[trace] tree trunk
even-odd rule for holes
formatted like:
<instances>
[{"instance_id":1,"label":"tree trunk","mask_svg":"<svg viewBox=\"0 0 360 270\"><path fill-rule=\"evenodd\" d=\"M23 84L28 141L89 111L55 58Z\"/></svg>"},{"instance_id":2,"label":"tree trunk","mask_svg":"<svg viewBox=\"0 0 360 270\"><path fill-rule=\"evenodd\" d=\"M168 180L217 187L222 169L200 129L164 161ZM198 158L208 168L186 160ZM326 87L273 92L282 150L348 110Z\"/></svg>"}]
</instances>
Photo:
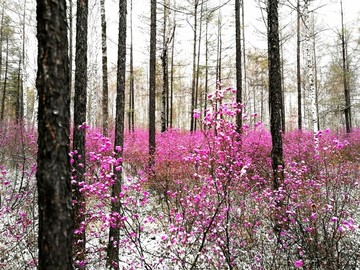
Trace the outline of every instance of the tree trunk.
<instances>
[{"instance_id":1,"label":"tree trunk","mask_svg":"<svg viewBox=\"0 0 360 270\"><path fill-rule=\"evenodd\" d=\"M282 88L281 95L281 129L283 133L284 134L286 130L285 113L285 96L284 77L284 54L283 49L284 45L283 43L279 46L281 46L281 90Z\"/></svg>"},{"instance_id":2,"label":"tree trunk","mask_svg":"<svg viewBox=\"0 0 360 270\"><path fill-rule=\"evenodd\" d=\"M126 42L127 26L126 22L127 8L127 0L119 0L119 25L118 48L117 77L117 89L116 108L115 131L115 151L117 155L117 158L122 158L124 142L125 114L125 88L126 66ZM110 226L109 239L107 251L107 266L111 269L119 269L119 250L120 228L119 222L115 227ZM120 199L118 196L121 191L122 183L122 171L113 170L116 178L114 184L112 187L112 198L115 198L111 202L111 213L121 213L121 204ZM117 146L121 148L120 152L116 150ZM118 165L122 167L122 162Z\"/></svg>"},{"instance_id":3,"label":"tree trunk","mask_svg":"<svg viewBox=\"0 0 360 270\"><path fill-rule=\"evenodd\" d=\"M199 103L198 99L199 95L199 86L200 68L201 42L202 25L203 15L203 11L204 1L201 2L200 11L199 30L198 44L197 55L196 74L195 93L195 100L194 102L195 106L193 107L198 108L196 107L201 106L201 102L200 105L198 105ZM197 122L195 118L194 120L194 130L198 129L197 128Z\"/></svg>"},{"instance_id":4,"label":"tree trunk","mask_svg":"<svg viewBox=\"0 0 360 270\"><path fill-rule=\"evenodd\" d=\"M190 115L191 119L190 124L190 131L192 132L196 130L195 123L195 119L193 116L194 111L196 107L195 101L196 73L196 59L197 51L196 53L197 47L197 25L198 21L197 18L198 8L198 4L199 0L195 0L194 7L194 16L193 37L193 57L192 61L193 61L192 74L192 78L191 99L191 110Z\"/></svg>"},{"instance_id":5,"label":"tree trunk","mask_svg":"<svg viewBox=\"0 0 360 270\"><path fill-rule=\"evenodd\" d=\"M5 65L4 80L3 87L2 104L0 118L0 122L2 122L4 121L5 103L7 92L6 93L7 87L8 72L9 48L9 37L10 36L6 35L6 54Z\"/></svg>"},{"instance_id":6,"label":"tree trunk","mask_svg":"<svg viewBox=\"0 0 360 270\"><path fill-rule=\"evenodd\" d=\"M102 47L102 81L103 85L102 90L102 105L103 123L102 127L104 136L108 136L108 120L109 116L108 105L108 78L107 57L107 42L106 21L105 4L105 0L100 0L101 14L101 25Z\"/></svg>"},{"instance_id":7,"label":"tree trunk","mask_svg":"<svg viewBox=\"0 0 360 270\"><path fill-rule=\"evenodd\" d=\"M171 49L171 59L170 78L170 95L169 114L170 112L169 121L169 125L171 129L173 126L173 109L174 89L174 65L175 45L175 40L176 22L176 18L175 14L177 13L174 13L173 24L173 29ZM175 2L174 5L176 8L176 2L174 1Z\"/></svg>"},{"instance_id":8,"label":"tree trunk","mask_svg":"<svg viewBox=\"0 0 360 270\"><path fill-rule=\"evenodd\" d=\"M279 187L279 182L284 179L283 170L283 149L282 145L281 122L281 80L279 40L278 5L278 0L268 0L268 47L269 69L269 86L270 108L270 123L272 142L272 149L271 154L272 162L272 166L274 174L273 179L273 187L276 191Z\"/></svg>"},{"instance_id":9,"label":"tree trunk","mask_svg":"<svg viewBox=\"0 0 360 270\"><path fill-rule=\"evenodd\" d=\"M69 0L69 79L70 99L70 115L72 118L73 114L73 95L74 97L73 88L73 1L71 0Z\"/></svg>"},{"instance_id":10,"label":"tree trunk","mask_svg":"<svg viewBox=\"0 0 360 270\"><path fill-rule=\"evenodd\" d=\"M316 112L317 126L317 130L320 130L320 126L319 111L319 96L318 81L318 77L317 60L316 45L316 41L315 28L314 30L315 24L315 20L313 20L313 35L314 33L313 42L313 47L314 63L314 67L315 79L314 77L315 83L315 96Z\"/></svg>"},{"instance_id":11,"label":"tree trunk","mask_svg":"<svg viewBox=\"0 0 360 270\"><path fill-rule=\"evenodd\" d=\"M2 55L3 41L4 33L3 35L4 21L4 7L3 5L1 17L0 34L0 80L1 82L2 74L2 60L3 62ZM1 109L0 118L0 122L2 122L3 118L3 112L5 104L5 95L3 92L1 103Z\"/></svg>"},{"instance_id":12,"label":"tree trunk","mask_svg":"<svg viewBox=\"0 0 360 270\"><path fill-rule=\"evenodd\" d=\"M155 156L156 142L155 138L156 134L155 123L155 114L156 102L155 98L156 92L156 0L151 0L151 12L150 41L150 45L149 80L149 166L151 171L155 161Z\"/></svg>"},{"instance_id":13,"label":"tree trunk","mask_svg":"<svg viewBox=\"0 0 360 270\"><path fill-rule=\"evenodd\" d=\"M300 31L301 27L301 21L300 4L300 0L297 0L297 89L298 97L297 95L298 103L298 129L302 131L302 105L301 80L301 64L300 60L301 48Z\"/></svg>"},{"instance_id":14,"label":"tree trunk","mask_svg":"<svg viewBox=\"0 0 360 270\"><path fill-rule=\"evenodd\" d=\"M205 84L204 88L205 92L204 97L204 113L206 114L208 103L208 84L209 70L208 66L209 50L209 37L208 33L209 25L209 18L207 15L206 19L205 32ZM207 2L206 4L206 9L208 9Z\"/></svg>"},{"instance_id":15,"label":"tree trunk","mask_svg":"<svg viewBox=\"0 0 360 270\"><path fill-rule=\"evenodd\" d=\"M168 6L167 0L164 0L164 4L163 8L164 8L163 30L163 48L161 57L162 63L163 82L163 86L161 96L162 103L161 110L161 132L165 132L168 126L167 119L168 111L167 113L168 104L167 106L168 100L169 87L168 60L168 47L167 28L168 14L168 10L167 6Z\"/></svg>"},{"instance_id":16,"label":"tree trunk","mask_svg":"<svg viewBox=\"0 0 360 270\"><path fill-rule=\"evenodd\" d=\"M242 57L241 38L241 34L240 13L240 0L235 0L235 25L236 47L236 85L237 89L236 96L236 103L241 105L242 101ZM239 134L241 133L242 123L242 112L240 111L236 116L236 129Z\"/></svg>"},{"instance_id":17,"label":"tree trunk","mask_svg":"<svg viewBox=\"0 0 360 270\"><path fill-rule=\"evenodd\" d=\"M343 81L345 102L344 114L345 114L346 133L350 133L352 128L351 117L351 106L350 91L348 83L348 77L349 71L347 63L348 59L347 58L347 45L345 41L345 33L344 20L343 9L342 0L340 0L341 8L341 28L342 26L341 35L342 57Z\"/></svg>"},{"instance_id":18,"label":"tree trunk","mask_svg":"<svg viewBox=\"0 0 360 270\"><path fill-rule=\"evenodd\" d=\"M246 100L241 102L246 103L247 91L247 79L246 60L246 52L245 33L245 12L244 1L246 0L241 0L241 18L242 22L241 24L243 29L242 34L242 41L243 39L242 46L242 54L243 52L242 58L243 62L242 66L243 74L244 75L242 80L243 84L242 96L242 100ZM241 109L243 110L247 109L245 107Z\"/></svg>"},{"instance_id":19,"label":"tree trunk","mask_svg":"<svg viewBox=\"0 0 360 270\"><path fill-rule=\"evenodd\" d=\"M310 1L306 0L304 2L304 21L306 33L305 45L306 49L306 56L307 78L307 86L306 88L309 95L311 110L311 128L314 134L314 142L315 152L318 148L318 138L317 136L318 126L316 114L316 102L315 83L313 69L314 69L313 58L312 51L313 53L313 47L312 49L313 42L311 42L311 36L315 35L311 32L310 23L309 9Z\"/></svg>"},{"instance_id":20,"label":"tree trunk","mask_svg":"<svg viewBox=\"0 0 360 270\"><path fill-rule=\"evenodd\" d=\"M78 0L77 3L76 39L75 66L75 80L74 111L73 145L73 150L77 152L77 156L74 157L75 161L74 165L75 169L74 178L77 183L83 183L85 180L84 172L85 173L86 162L85 155L86 155L85 146L86 128L83 126L86 121L86 110L87 104L86 100L87 94L87 38L88 0ZM74 232L73 250L75 262L81 262L85 261L86 246L85 229L86 229L83 224L85 221L85 196L80 192L81 186L75 183L73 186L74 214L73 212L75 234ZM78 269L85 269L85 267L78 265Z\"/></svg>"},{"instance_id":21,"label":"tree trunk","mask_svg":"<svg viewBox=\"0 0 360 270\"><path fill-rule=\"evenodd\" d=\"M134 76L133 55L133 1L131 0L130 3L130 75L129 104L129 111L128 116L129 130L130 132L134 132L134 109L135 101L134 103L135 98L134 93Z\"/></svg>"},{"instance_id":22,"label":"tree trunk","mask_svg":"<svg viewBox=\"0 0 360 270\"><path fill-rule=\"evenodd\" d=\"M69 83L69 68L66 11L66 0L57 1L37 0L37 22L38 56L37 88L39 97L37 170L36 174L38 193L39 223L39 230L38 243L39 253L38 270L50 269L57 270L72 270L72 238L73 230L71 212L72 214L71 193L69 151L70 94Z\"/></svg>"},{"instance_id":23,"label":"tree trunk","mask_svg":"<svg viewBox=\"0 0 360 270\"><path fill-rule=\"evenodd\" d=\"M25 63L25 44L26 16L26 1L24 0L23 12L22 33L22 50L20 58L19 73L19 84L20 98L19 103L20 101L19 107L20 113L19 118L22 123L26 125L27 111L27 96L24 90L24 83Z\"/></svg>"},{"instance_id":24,"label":"tree trunk","mask_svg":"<svg viewBox=\"0 0 360 270\"><path fill-rule=\"evenodd\" d=\"M22 109L21 108L22 104L21 93L21 56L19 59L18 71L17 78L17 88L16 101L16 105L15 112L16 122L17 124L21 123L22 119L21 114Z\"/></svg>"}]
</instances>

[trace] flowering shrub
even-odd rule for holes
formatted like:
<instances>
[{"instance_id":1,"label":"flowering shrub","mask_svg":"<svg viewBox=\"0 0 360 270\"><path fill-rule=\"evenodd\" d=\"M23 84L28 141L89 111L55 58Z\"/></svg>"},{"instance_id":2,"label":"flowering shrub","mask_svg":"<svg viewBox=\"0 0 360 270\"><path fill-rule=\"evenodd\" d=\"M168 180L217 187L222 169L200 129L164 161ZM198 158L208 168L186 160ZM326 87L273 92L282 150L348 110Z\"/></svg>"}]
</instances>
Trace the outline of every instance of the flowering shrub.
<instances>
[{"instance_id":1,"label":"flowering shrub","mask_svg":"<svg viewBox=\"0 0 360 270\"><path fill-rule=\"evenodd\" d=\"M72 183L80 186L86 200L85 221L74 233L86 232L86 261L74 262L78 266L86 265L88 269L104 269L109 227L120 227L120 241L112 244L120 246L119 269L359 269L360 230L359 189L360 131L355 129L351 135L340 135L327 130L316 133L318 144L314 144L313 133L295 131L284 134L284 180L275 191L272 186L271 149L271 135L259 122L252 129L246 121L253 121L252 116L244 116L241 136L236 132L235 117L242 107L234 102L235 89L223 87L209 97L210 108L203 117L197 112L193 115L203 122L202 132L187 133L177 130L171 130L157 135L157 146L153 171L148 175L148 136L146 131L137 130L133 133L126 133L124 149L114 146L111 139L105 137L96 129L88 128L86 142L86 157L85 182L79 184L75 178ZM0 134L0 154L4 161L0 166L1 201L0 222L0 248L2 254L0 266L5 269L25 268L36 269L36 248L37 220L35 178L35 137L31 131L19 137L14 129L8 128L5 134ZM124 173L120 194L111 194L116 170ZM112 200L121 201L121 212L112 213L110 206ZM78 154L75 149L68 155L75 171ZM9 136L20 138L23 142L10 140ZM123 151L123 160L118 158L119 151Z\"/></svg>"},{"instance_id":2,"label":"flowering shrub","mask_svg":"<svg viewBox=\"0 0 360 270\"><path fill-rule=\"evenodd\" d=\"M0 127L0 217L0 269L19 269L19 267L29 269L35 269L37 265L37 218L38 218L35 174L36 170L36 138L34 130L29 128L25 130L24 126L13 123L5 124Z\"/></svg>"}]
</instances>

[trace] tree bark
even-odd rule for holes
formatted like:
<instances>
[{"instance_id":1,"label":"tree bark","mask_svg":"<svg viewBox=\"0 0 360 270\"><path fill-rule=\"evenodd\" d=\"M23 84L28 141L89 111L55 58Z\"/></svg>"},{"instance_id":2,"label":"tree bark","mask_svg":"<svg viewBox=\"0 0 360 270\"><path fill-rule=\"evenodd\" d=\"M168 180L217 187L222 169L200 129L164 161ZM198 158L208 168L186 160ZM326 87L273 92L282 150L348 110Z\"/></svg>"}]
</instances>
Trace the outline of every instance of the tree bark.
<instances>
[{"instance_id":1,"label":"tree bark","mask_svg":"<svg viewBox=\"0 0 360 270\"><path fill-rule=\"evenodd\" d=\"M201 49L201 45L202 37L201 39L202 28L203 22L202 24L203 18L203 13L204 5L204 1L202 1L200 7L200 13L199 28L198 43L197 54L196 73L195 93L195 100L194 105L195 103L195 108L199 107L197 106L201 107L201 101L199 106L198 104L199 104L198 98L199 100L199 88L200 68L200 63ZM197 122L194 118L194 130L198 129L197 128Z\"/></svg>"},{"instance_id":2,"label":"tree bark","mask_svg":"<svg viewBox=\"0 0 360 270\"><path fill-rule=\"evenodd\" d=\"M130 132L134 132L135 127L134 126L134 115L135 95L134 90L135 92L134 83L134 74L133 53L133 18L132 20L133 14L133 1L131 0L130 5L130 79L129 100L129 111L128 116L129 130Z\"/></svg>"},{"instance_id":3,"label":"tree bark","mask_svg":"<svg viewBox=\"0 0 360 270\"><path fill-rule=\"evenodd\" d=\"M199 0L195 0L194 7L194 16L193 37L193 57L192 61L193 61L192 74L192 78L191 99L191 105L190 120L190 131L192 132L196 130L195 123L195 119L193 116L194 111L196 107L195 99L196 99L195 95L196 81L196 69L197 41L197 25L198 21L197 18L198 8L198 4Z\"/></svg>"},{"instance_id":4,"label":"tree bark","mask_svg":"<svg viewBox=\"0 0 360 270\"><path fill-rule=\"evenodd\" d=\"M301 54L301 42L300 38L301 20L300 4L300 0L297 0L297 89L298 97L297 95L298 103L298 129L302 131L302 104L301 79Z\"/></svg>"},{"instance_id":5,"label":"tree bark","mask_svg":"<svg viewBox=\"0 0 360 270\"><path fill-rule=\"evenodd\" d=\"M149 81L149 166L151 171L154 164L155 159L154 155L155 155L156 144L155 135L156 137L155 120L155 114L156 102L155 98L156 90L156 0L151 0L151 11L150 42L150 46Z\"/></svg>"},{"instance_id":6,"label":"tree bark","mask_svg":"<svg viewBox=\"0 0 360 270\"><path fill-rule=\"evenodd\" d=\"M0 80L1 82L2 74L2 64L3 60L2 56L3 42L4 32L3 34L4 24L4 5L2 8L1 18L0 33L0 69ZM3 112L5 104L5 94L3 92L1 103L1 107L0 120L2 123L3 119Z\"/></svg>"},{"instance_id":7,"label":"tree bark","mask_svg":"<svg viewBox=\"0 0 360 270\"><path fill-rule=\"evenodd\" d=\"M314 33L312 33L310 26L310 21L309 10L310 0L304 0L304 19L306 34L305 44L306 52L306 56L307 78L307 86L306 88L309 95L311 110L311 129L314 133L315 144L315 148L317 149L318 143L317 136L316 136L318 124L317 125L316 108L316 102L315 83L314 74L313 51L311 39Z\"/></svg>"},{"instance_id":8,"label":"tree bark","mask_svg":"<svg viewBox=\"0 0 360 270\"><path fill-rule=\"evenodd\" d=\"M81 186L79 183L85 182L85 171L86 163L85 154L86 156L85 145L86 129L84 125L86 121L86 110L87 104L86 100L87 94L87 36L88 4L88 0L77 0L76 42L75 63L75 80L74 111L73 145L73 150L78 152L76 157L75 155L75 168L74 179L77 183L73 185L73 190L74 210L73 216L74 220L74 235L73 250L75 262L81 262L85 261L86 246L85 228L83 224L85 221L85 196L80 192ZM78 269L85 269L85 267L78 265Z\"/></svg>"},{"instance_id":9,"label":"tree bark","mask_svg":"<svg viewBox=\"0 0 360 270\"><path fill-rule=\"evenodd\" d=\"M126 43L127 25L126 21L127 9L127 0L119 0L119 25L118 48L117 75L117 89L115 127L115 147L117 146L121 148L120 152L115 149L115 151L118 159L122 158L122 154L124 143L125 111L125 87L126 65ZM120 228L120 222L115 227L111 226L109 233L109 239L107 251L107 266L111 269L119 269L119 250ZM122 183L123 179L121 171L114 170L115 178L115 182L112 187L112 198L114 198L111 203L111 213L121 213L121 204L120 199L118 196L121 191ZM117 165L122 167L122 161Z\"/></svg>"},{"instance_id":10,"label":"tree bark","mask_svg":"<svg viewBox=\"0 0 360 270\"><path fill-rule=\"evenodd\" d=\"M247 79L246 60L246 53L245 26L245 10L244 1L246 0L241 0L241 8L242 34L242 41L243 39L242 46L242 58L243 62L242 65L243 75L244 75L242 80L243 84L242 95L242 100L246 100L241 102L246 103L247 91ZM246 110L245 106L242 110Z\"/></svg>"},{"instance_id":11,"label":"tree bark","mask_svg":"<svg viewBox=\"0 0 360 270\"><path fill-rule=\"evenodd\" d=\"M73 98L74 94L73 89L73 1L71 0L69 0L69 47L69 79L70 99L70 115L72 118L73 114Z\"/></svg>"},{"instance_id":12,"label":"tree bark","mask_svg":"<svg viewBox=\"0 0 360 270\"><path fill-rule=\"evenodd\" d=\"M177 13L174 13L173 24L173 34L171 46L171 59L170 78L170 93L169 116L169 125L171 129L173 126L173 109L174 89L174 65L175 45L175 40L176 22L176 18L175 14ZM174 5L176 8L176 1L174 1Z\"/></svg>"},{"instance_id":13,"label":"tree bark","mask_svg":"<svg viewBox=\"0 0 360 270\"><path fill-rule=\"evenodd\" d=\"M346 132L350 133L352 128L351 113L351 106L350 91L348 83L348 77L349 71L347 63L348 59L347 58L347 45L345 41L345 35L344 18L342 0L340 0L341 8L341 37L342 55L342 59L343 81L344 93L345 101L345 105L344 112L345 116Z\"/></svg>"},{"instance_id":14,"label":"tree bark","mask_svg":"<svg viewBox=\"0 0 360 270\"><path fill-rule=\"evenodd\" d=\"M6 35L6 52L5 65L4 80L3 87L2 100L2 104L0 118L0 122L2 122L4 121L5 105L6 107L5 101L7 93L7 86L8 72L8 68L9 60L8 62L9 54L9 37L10 36Z\"/></svg>"},{"instance_id":15,"label":"tree bark","mask_svg":"<svg viewBox=\"0 0 360 270\"><path fill-rule=\"evenodd\" d=\"M37 0L37 22L38 56L37 88L39 97L37 174L36 172L38 195L39 219L39 232L38 241L39 255L38 270L45 270L50 269L57 270L73 269L72 262L72 236L73 230L71 212L72 214L69 153L70 92L69 85L69 68L66 11L66 0L57 1Z\"/></svg>"},{"instance_id":16,"label":"tree bark","mask_svg":"<svg viewBox=\"0 0 360 270\"><path fill-rule=\"evenodd\" d=\"M168 112L168 103L169 85L168 62L168 43L169 41L167 35L168 8L168 5L167 0L164 0L164 4L163 8L164 8L163 31L163 48L161 57L162 63L163 82L163 86L161 94L161 101L162 99L161 108L161 132L165 132L168 126L168 116L167 118Z\"/></svg>"},{"instance_id":17,"label":"tree bark","mask_svg":"<svg viewBox=\"0 0 360 270\"><path fill-rule=\"evenodd\" d=\"M272 141L272 149L271 153L273 173L274 171L273 180L273 187L276 191L279 187L280 183L284 178L283 171L283 148L282 144L281 121L281 80L279 40L278 4L278 0L268 0L268 47L269 69L269 86L270 108L270 125Z\"/></svg>"},{"instance_id":18,"label":"tree bark","mask_svg":"<svg viewBox=\"0 0 360 270\"><path fill-rule=\"evenodd\" d=\"M205 25L205 84L204 88L205 92L204 97L204 115L205 115L207 110L208 104L208 85L209 69L208 64L209 58L209 36L208 32L209 28L209 18L207 15ZM206 2L206 11L208 8L208 6Z\"/></svg>"},{"instance_id":19,"label":"tree bark","mask_svg":"<svg viewBox=\"0 0 360 270\"><path fill-rule=\"evenodd\" d=\"M235 25L236 47L236 86L237 90L236 95L236 103L241 105L242 101L242 57L241 34L240 13L240 0L235 0ZM236 129L239 134L241 133L242 123L242 111L240 111L236 116Z\"/></svg>"},{"instance_id":20,"label":"tree bark","mask_svg":"<svg viewBox=\"0 0 360 270\"><path fill-rule=\"evenodd\" d=\"M102 47L102 81L103 85L102 90L102 112L103 120L102 127L104 136L108 136L108 120L109 116L108 103L108 79L107 56L107 28L106 21L105 4L105 0L100 0L101 16L101 25Z\"/></svg>"}]
</instances>

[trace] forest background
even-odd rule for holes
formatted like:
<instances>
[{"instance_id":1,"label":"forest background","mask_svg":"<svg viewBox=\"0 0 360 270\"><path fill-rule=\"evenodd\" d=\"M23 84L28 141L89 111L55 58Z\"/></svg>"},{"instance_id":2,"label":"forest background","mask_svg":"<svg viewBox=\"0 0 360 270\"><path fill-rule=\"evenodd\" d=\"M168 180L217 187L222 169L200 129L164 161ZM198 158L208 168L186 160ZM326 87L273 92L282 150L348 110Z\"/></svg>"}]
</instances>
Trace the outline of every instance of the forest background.
<instances>
[{"instance_id":1,"label":"forest background","mask_svg":"<svg viewBox=\"0 0 360 270\"><path fill-rule=\"evenodd\" d=\"M316 69L316 86L319 122L319 127L337 129L344 125L342 89L341 61L341 14L339 1L311 1L311 21L313 49ZM207 1L202 10L198 10L198 28L196 53L199 57L196 64L198 81L198 91L201 101L196 109L204 110L205 94L215 90L219 77L224 85L235 86L235 27L233 14L234 6L231 1ZM11 34L8 49L2 41L2 72L5 72L5 60L9 51L9 72L15 82L7 84L17 88L18 72L24 87L24 112L31 125L35 126L36 108L35 80L36 76L36 45L35 1L2 1L4 20ZM187 122L190 118L193 63L192 59L194 39L193 4L187 1L168 1L169 7L165 38L169 40L174 33L173 44L169 44L169 66L172 62L173 80L170 86L173 90L174 96L172 107L173 113L173 128L189 129ZM266 76L267 72L267 56L266 15L265 4L260 1L244 1L243 36L245 40L243 48L243 100L249 115L256 113L266 126L269 122L269 115L266 109L268 100ZM298 113L302 115L305 128L310 128L309 98L305 88L306 82L305 33L303 21L300 26L300 55L302 110L298 110L297 54L297 20L296 1L285 1L279 8L284 100L287 130L292 130L298 127ZM130 86L130 78L134 77L135 91L134 117L138 127L146 127L148 122L148 101L149 57L149 3L135 0L128 7L128 18L127 53L130 53L131 32L133 36L133 61L134 73L131 77L129 72L130 58L127 56L127 92ZM88 91L87 122L93 126L101 126L102 72L101 13L99 1L89 0L88 36ZM349 74L349 84L353 115L353 125L358 127L359 103L359 80L358 76L359 52L359 3L353 1L343 0L343 17ZM115 113L118 14L116 1L105 1L107 28L109 95L110 119L114 119ZM161 56L164 46L163 3L158 5L157 49L158 81L161 82ZM75 53L75 36L76 2L71 1L73 26L72 45ZM15 90L9 89L5 104L16 104ZM15 114L14 106L5 106L5 117L12 118ZM160 130L161 107L157 106L157 126ZM156 89L159 105L162 87L159 82ZM131 110L127 97L126 111ZM73 73L76 65L73 59Z\"/></svg>"},{"instance_id":2,"label":"forest background","mask_svg":"<svg viewBox=\"0 0 360 270\"><path fill-rule=\"evenodd\" d=\"M151 1L151 23L147 12L150 8L141 1L99 2L76 1L68 1L69 9L65 9L66 0L50 1L37 0L37 45L35 41L34 2L2 0L0 54L1 97L0 232L1 268L78 269L232 269L357 269L359 261L359 141L358 21L346 15L344 1L281 1L278 17L277 0L253 1L254 6L244 5L244 1L225 1ZM108 17L108 32L100 18ZM109 49L108 60L104 60L105 43ZM109 83L109 92L104 91L106 78ZM31 64L37 55L38 67Z\"/></svg>"}]
</instances>

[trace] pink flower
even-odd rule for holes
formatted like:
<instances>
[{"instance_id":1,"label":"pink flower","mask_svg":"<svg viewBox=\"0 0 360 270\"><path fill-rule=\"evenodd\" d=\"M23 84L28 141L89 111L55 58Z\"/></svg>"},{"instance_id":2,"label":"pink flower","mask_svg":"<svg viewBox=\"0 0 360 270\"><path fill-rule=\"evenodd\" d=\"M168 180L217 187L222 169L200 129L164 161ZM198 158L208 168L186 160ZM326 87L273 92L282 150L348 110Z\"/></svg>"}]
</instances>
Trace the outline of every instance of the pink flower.
<instances>
[{"instance_id":1,"label":"pink flower","mask_svg":"<svg viewBox=\"0 0 360 270\"><path fill-rule=\"evenodd\" d=\"M294 262L294 266L297 268L299 268L303 267L303 260L299 259L301 260L298 260Z\"/></svg>"},{"instance_id":2,"label":"pink flower","mask_svg":"<svg viewBox=\"0 0 360 270\"><path fill-rule=\"evenodd\" d=\"M200 112L198 110L194 110L193 115L194 118L196 119L200 117Z\"/></svg>"}]
</instances>

